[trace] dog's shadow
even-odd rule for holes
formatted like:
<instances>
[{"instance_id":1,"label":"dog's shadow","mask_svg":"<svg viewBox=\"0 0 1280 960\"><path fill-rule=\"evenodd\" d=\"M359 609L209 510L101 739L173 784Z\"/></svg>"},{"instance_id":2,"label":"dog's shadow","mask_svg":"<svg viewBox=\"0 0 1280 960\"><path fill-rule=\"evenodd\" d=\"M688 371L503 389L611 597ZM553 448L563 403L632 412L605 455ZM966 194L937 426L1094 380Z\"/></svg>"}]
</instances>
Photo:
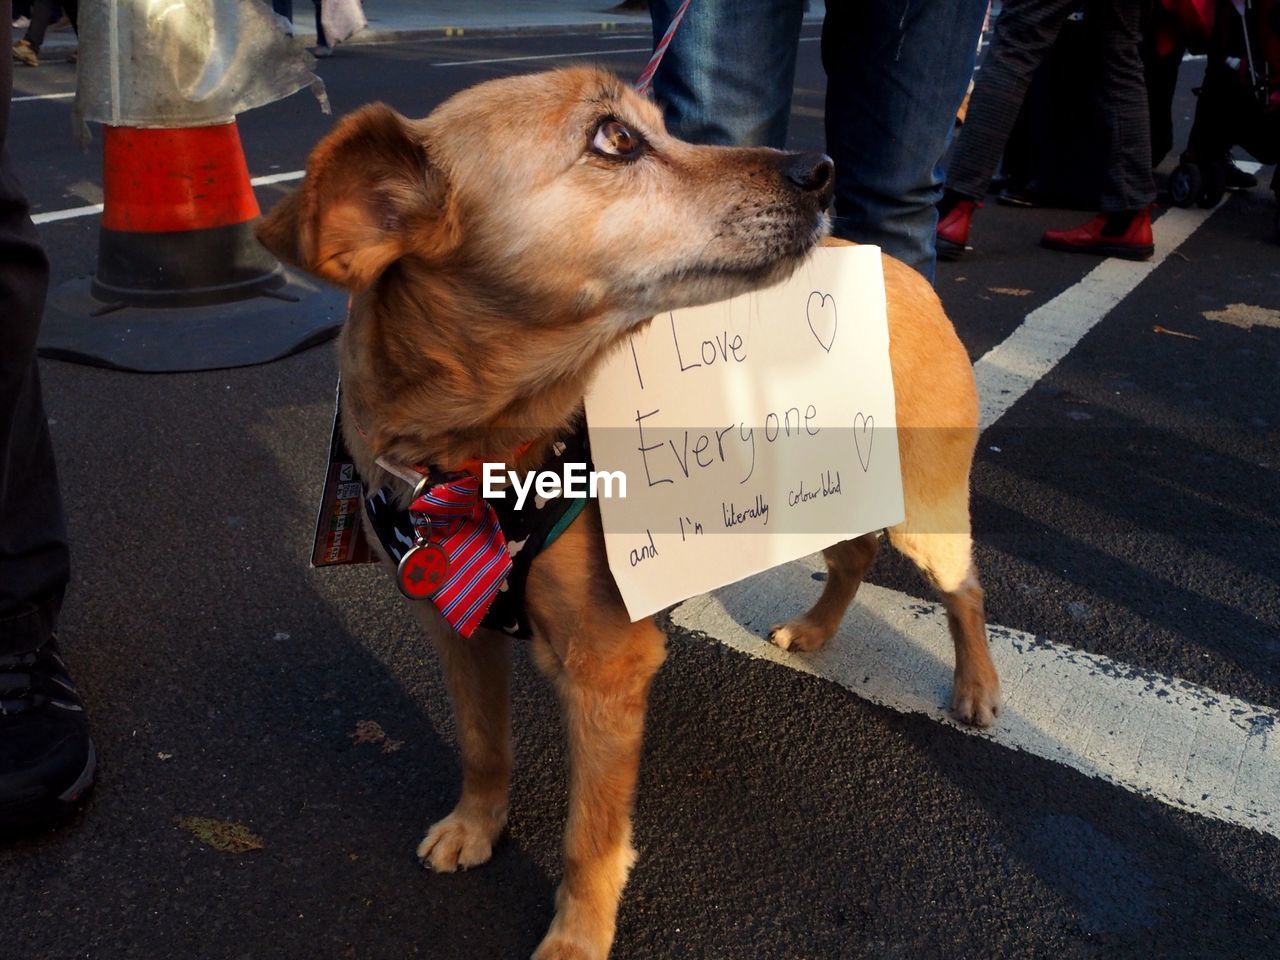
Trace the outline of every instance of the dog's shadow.
<instances>
[{"instance_id":1,"label":"dog's shadow","mask_svg":"<svg viewBox=\"0 0 1280 960\"><path fill-rule=\"evenodd\" d=\"M1039 899L1078 935L1126 955L1139 955L1151 944L1159 955L1208 955L1224 941L1258 950L1271 941L1280 909L1221 865L1248 862L1254 844L1271 842L1245 831L1188 814L1106 783L1099 761L1063 735L1063 724L1045 724L1032 686L1018 697L1022 636L993 629L993 656L1013 695L991 731L976 732L954 722L947 713L953 663L944 613L937 604L905 598L865 583L835 637L817 654L787 654L764 640L772 623L806 610L820 591L821 559L815 555L695 599L672 613L673 625L704 629L722 642L701 650L695 633L691 655L719 685L726 701L744 706L737 721L751 728L783 722L765 741L800 744L791 770L760 743L757 760L764 773L726 766L718 757L743 748L741 736L700 720L691 769L705 771L699 803L732 810L750 802L754 780L777 807L760 813L773 836L731 818L699 828L758 872L813 854L816 874L865 876L867 888L842 891L811 889L794 874L780 873L792 899L808 900L812 914L802 920L812 936L842 943L848 921L858 923L868 955L901 948L903 936L925 937L939 919L928 910L887 923L868 906L879 883L897 883L894 874L927 850L960 847L962 859L930 869L931 882L954 873L967 889L954 895L978 905L1009 884ZM809 679L783 673L768 682L788 708L762 703L746 681L740 694L728 685L743 653L837 683L871 704L834 698ZM863 860L855 836L875 831L874 862ZM869 739L831 727L833 712L850 731L876 721ZM886 755L895 771L915 761L910 775L887 782L883 775ZM965 935L983 933L980 914L977 928L955 933L956 955L966 955ZM663 749L680 750L678 731L668 729ZM736 742L717 750L717 735ZM827 762L812 760L825 743ZM1206 900L1213 903L1213 919L1203 913ZM715 851L707 850L708 869L714 869Z\"/></svg>"}]
</instances>

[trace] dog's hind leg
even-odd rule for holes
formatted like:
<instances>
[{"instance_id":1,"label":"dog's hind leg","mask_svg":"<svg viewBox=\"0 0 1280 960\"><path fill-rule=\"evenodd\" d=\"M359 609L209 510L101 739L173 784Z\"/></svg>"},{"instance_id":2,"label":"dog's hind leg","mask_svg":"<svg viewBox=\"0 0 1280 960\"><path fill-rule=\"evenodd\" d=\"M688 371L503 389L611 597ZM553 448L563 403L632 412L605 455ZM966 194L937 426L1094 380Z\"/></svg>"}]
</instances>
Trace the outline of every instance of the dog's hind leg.
<instances>
[{"instance_id":1,"label":"dog's hind leg","mask_svg":"<svg viewBox=\"0 0 1280 960\"><path fill-rule=\"evenodd\" d=\"M438 650L456 718L463 771L462 794L453 812L430 827L416 852L419 858L432 869L445 873L486 863L507 820L509 779L512 762L510 727L510 672L511 640L504 635L483 630L466 640L424 608L419 617L432 623L429 628Z\"/></svg>"},{"instance_id":2,"label":"dog's hind leg","mask_svg":"<svg viewBox=\"0 0 1280 960\"><path fill-rule=\"evenodd\" d=\"M908 504L904 523L887 530L891 543L916 563L929 581L942 595L955 652L955 668L951 708L957 718L965 723L983 727L992 725L1000 708L1000 691L997 671L991 658L986 632L982 592L973 563L966 482L946 501L928 506Z\"/></svg>"},{"instance_id":3,"label":"dog's hind leg","mask_svg":"<svg viewBox=\"0 0 1280 960\"><path fill-rule=\"evenodd\" d=\"M802 616L771 628L768 638L781 648L809 652L820 649L834 634L876 555L879 544L878 534L873 532L834 545L824 550L823 554L828 570L826 582L820 598L809 612Z\"/></svg>"}]
</instances>

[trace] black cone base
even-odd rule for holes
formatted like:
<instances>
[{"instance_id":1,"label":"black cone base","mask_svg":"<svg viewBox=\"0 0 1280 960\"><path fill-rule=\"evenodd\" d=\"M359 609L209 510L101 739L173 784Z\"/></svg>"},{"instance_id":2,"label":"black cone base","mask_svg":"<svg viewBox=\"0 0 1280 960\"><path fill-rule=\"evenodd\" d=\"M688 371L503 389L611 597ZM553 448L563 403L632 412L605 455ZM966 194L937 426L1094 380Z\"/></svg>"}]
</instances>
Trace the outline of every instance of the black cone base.
<instances>
[{"instance_id":1,"label":"black cone base","mask_svg":"<svg viewBox=\"0 0 1280 960\"><path fill-rule=\"evenodd\" d=\"M97 268L89 290L98 301L141 307L189 307L243 300L285 286L285 276L279 263L257 240L253 231L258 218L224 226L177 232L124 232L100 227Z\"/></svg>"},{"instance_id":2,"label":"black cone base","mask_svg":"<svg viewBox=\"0 0 1280 960\"><path fill-rule=\"evenodd\" d=\"M70 281L52 292L41 328L38 352L44 357L134 372L177 372L222 369L267 363L324 341L336 334L346 316L347 294L286 270L286 282L267 294L234 302L192 307L121 307L99 300L91 292L91 277Z\"/></svg>"}]
</instances>

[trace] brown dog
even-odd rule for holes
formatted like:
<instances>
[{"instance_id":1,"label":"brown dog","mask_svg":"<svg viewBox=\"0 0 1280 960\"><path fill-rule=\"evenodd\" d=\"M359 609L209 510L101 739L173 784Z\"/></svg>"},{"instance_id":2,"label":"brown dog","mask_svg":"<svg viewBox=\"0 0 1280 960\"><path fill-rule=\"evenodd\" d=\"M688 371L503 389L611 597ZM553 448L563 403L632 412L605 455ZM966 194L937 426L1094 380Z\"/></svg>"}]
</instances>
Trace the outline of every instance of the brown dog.
<instances>
[{"instance_id":1,"label":"brown dog","mask_svg":"<svg viewBox=\"0 0 1280 960\"><path fill-rule=\"evenodd\" d=\"M603 354L656 313L725 298L778 281L790 273L826 230L833 169L823 156L692 146L669 137L656 107L608 73L577 69L491 81L452 98L424 120L410 121L377 104L346 117L312 152L301 188L274 207L258 234L280 258L352 291L350 316L339 343L345 436L367 483L380 486L387 476L375 461L454 466L473 460L509 461L519 470L534 468L579 412L585 387ZM648 689L664 657L664 638L650 619L630 623L606 563L600 516L592 505L531 566L526 599L533 655L561 697L570 741L571 776L564 870L554 921L534 957L601 960L610 952L619 897L634 858L630 821ZM989 725L998 707L998 680L987 650L981 594L970 560L968 475L976 439L977 401L970 363L930 286L914 270L884 259L906 518L889 539L916 562L945 599L956 650L954 709L965 722ZM510 639L485 632L463 641L427 603L414 605L439 650L458 722L465 780L455 811L431 827L417 853L434 870L449 871L485 863L506 821L511 756L509 722ZM808 614L772 631L781 646L812 651L831 636L876 553L877 537L871 534L826 550L830 575L820 601Z\"/></svg>"}]
</instances>

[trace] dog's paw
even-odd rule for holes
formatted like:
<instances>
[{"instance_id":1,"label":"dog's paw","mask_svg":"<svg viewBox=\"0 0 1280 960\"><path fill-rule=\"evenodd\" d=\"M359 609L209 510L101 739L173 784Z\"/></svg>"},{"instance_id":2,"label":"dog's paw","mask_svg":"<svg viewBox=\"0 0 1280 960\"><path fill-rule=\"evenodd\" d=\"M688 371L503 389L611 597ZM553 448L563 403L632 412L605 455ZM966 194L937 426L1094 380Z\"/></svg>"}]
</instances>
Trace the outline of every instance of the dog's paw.
<instances>
[{"instance_id":1,"label":"dog's paw","mask_svg":"<svg viewBox=\"0 0 1280 960\"><path fill-rule=\"evenodd\" d=\"M608 953L607 949L602 953L593 950L588 946L575 939L556 934L549 933L532 955L531 960L604 960Z\"/></svg>"},{"instance_id":2,"label":"dog's paw","mask_svg":"<svg viewBox=\"0 0 1280 960\"><path fill-rule=\"evenodd\" d=\"M1001 709L999 681L994 677L962 677L958 674L955 678L951 705L954 716L962 723L984 728L992 726Z\"/></svg>"},{"instance_id":3,"label":"dog's paw","mask_svg":"<svg viewBox=\"0 0 1280 960\"><path fill-rule=\"evenodd\" d=\"M448 816L430 827L417 849L417 856L424 865L437 872L452 872L480 865L488 861L492 854L492 847L503 827L501 819L477 813L465 813L456 810Z\"/></svg>"},{"instance_id":4,"label":"dog's paw","mask_svg":"<svg viewBox=\"0 0 1280 960\"><path fill-rule=\"evenodd\" d=\"M804 618L800 618L771 627L768 640L784 650L793 650L801 652L815 652L823 647L832 634L820 626Z\"/></svg>"}]
</instances>

